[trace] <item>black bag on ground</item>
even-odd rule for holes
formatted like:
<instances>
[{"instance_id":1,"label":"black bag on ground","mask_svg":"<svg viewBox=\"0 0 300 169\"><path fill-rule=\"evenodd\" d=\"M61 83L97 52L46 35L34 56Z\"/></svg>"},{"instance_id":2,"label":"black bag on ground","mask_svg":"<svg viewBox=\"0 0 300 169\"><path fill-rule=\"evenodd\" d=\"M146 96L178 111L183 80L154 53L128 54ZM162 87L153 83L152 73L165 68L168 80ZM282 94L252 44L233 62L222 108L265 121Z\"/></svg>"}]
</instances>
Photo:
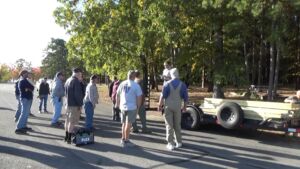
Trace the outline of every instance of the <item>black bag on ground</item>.
<instances>
[{"instance_id":1,"label":"black bag on ground","mask_svg":"<svg viewBox=\"0 0 300 169\"><path fill-rule=\"evenodd\" d=\"M79 128L74 134L72 137L72 142L77 146L89 144L93 144L94 142L94 133L91 131L84 128Z\"/></svg>"}]
</instances>

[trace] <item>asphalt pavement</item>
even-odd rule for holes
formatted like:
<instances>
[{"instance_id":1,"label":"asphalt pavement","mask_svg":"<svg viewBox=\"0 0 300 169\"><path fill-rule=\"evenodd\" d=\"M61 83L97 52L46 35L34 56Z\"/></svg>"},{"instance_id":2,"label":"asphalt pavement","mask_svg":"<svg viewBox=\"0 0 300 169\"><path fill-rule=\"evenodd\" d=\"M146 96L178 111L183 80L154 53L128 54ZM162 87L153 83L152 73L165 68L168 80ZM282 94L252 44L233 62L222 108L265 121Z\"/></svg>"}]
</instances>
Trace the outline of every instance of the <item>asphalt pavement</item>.
<instances>
[{"instance_id":1,"label":"asphalt pavement","mask_svg":"<svg viewBox=\"0 0 300 169\"><path fill-rule=\"evenodd\" d=\"M162 117L149 113L148 116L148 127L152 130L152 134L144 134L140 133L132 135L131 139L135 146L133 147L121 147L120 142L121 124L111 120L111 105L102 103L100 98L100 104L96 107L94 119L94 124L96 128L95 135L95 144L87 145L79 147L67 144L63 141L64 135L64 129L51 127L50 124L52 113L46 114L38 114L38 100L35 95L32 112L36 117L29 117L28 126L34 129L26 135L18 135L14 133L15 127L14 116L17 103L14 94L14 86L11 84L0 84L0 169L37 169L60 168L64 169L103 168L199 168L237 168L250 169L254 168L265 169L293 169L300 168L300 142L299 138L292 138L279 135L248 130L234 130L230 131L214 125L207 126L198 131L189 131L183 130L183 147L172 151L166 149L165 132L165 128ZM48 106L50 112L54 111L49 101ZM79 122L82 125L84 121Z\"/></svg>"}]
</instances>

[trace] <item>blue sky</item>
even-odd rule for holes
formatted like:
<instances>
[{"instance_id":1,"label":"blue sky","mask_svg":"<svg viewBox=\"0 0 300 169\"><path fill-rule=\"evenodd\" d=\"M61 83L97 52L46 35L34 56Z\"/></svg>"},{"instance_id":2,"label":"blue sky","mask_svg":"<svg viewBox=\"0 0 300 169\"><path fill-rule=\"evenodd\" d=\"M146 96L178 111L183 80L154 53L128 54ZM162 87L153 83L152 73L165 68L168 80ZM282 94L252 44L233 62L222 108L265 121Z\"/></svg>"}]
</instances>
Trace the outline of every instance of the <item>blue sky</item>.
<instances>
[{"instance_id":1,"label":"blue sky","mask_svg":"<svg viewBox=\"0 0 300 169\"><path fill-rule=\"evenodd\" d=\"M67 40L68 36L65 32L65 30L57 25L52 15L54 9L60 4L55 0L2 0L0 7L0 24L1 22L0 31L0 63L5 63L10 65L14 63L18 58L23 58L27 61L31 62L33 66L40 66L44 54L44 50L52 38L61 38Z\"/></svg>"}]
</instances>

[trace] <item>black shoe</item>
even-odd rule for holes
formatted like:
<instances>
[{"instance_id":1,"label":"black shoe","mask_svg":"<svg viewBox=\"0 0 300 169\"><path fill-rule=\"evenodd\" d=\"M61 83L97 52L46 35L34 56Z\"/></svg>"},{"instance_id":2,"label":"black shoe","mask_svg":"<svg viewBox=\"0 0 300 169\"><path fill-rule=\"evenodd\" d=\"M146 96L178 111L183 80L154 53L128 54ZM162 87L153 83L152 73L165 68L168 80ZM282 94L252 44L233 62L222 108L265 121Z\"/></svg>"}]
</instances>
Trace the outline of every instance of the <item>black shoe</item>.
<instances>
[{"instance_id":1,"label":"black shoe","mask_svg":"<svg viewBox=\"0 0 300 169\"><path fill-rule=\"evenodd\" d=\"M35 117L35 115L31 113L30 112L29 116Z\"/></svg>"},{"instance_id":2,"label":"black shoe","mask_svg":"<svg viewBox=\"0 0 300 169\"><path fill-rule=\"evenodd\" d=\"M24 129L16 129L15 132L17 134L27 134L27 131Z\"/></svg>"},{"instance_id":3,"label":"black shoe","mask_svg":"<svg viewBox=\"0 0 300 169\"><path fill-rule=\"evenodd\" d=\"M135 133L139 133L139 130L137 129L132 129L132 132Z\"/></svg>"},{"instance_id":4,"label":"black shoe","mask_svg":"<svg viewBox=\"0 0 300 169\"><path fill-rule=\"evenodd\" d=\"M50 113L46 110L44 110L44 113Z\"/></svg>"},{"instance_id":5,"label":"black shoe","mask_svg":"<svg viewBox=\"0 0 300 169\"><path fill-rule=\"evenodd\" d=\"M68 138L68 132L66 130L65 139L64 137L64 142L67 142Z\"/></svg>"},{"instance_id":6,"label":"black shoe","mask_svg":"<svg viewBox=\"0 0 300 169\"><path fill-rule=\"evenodd\" d=\"M67 144L71 144L72 138L72 134L74 133L68 133L67 138Z\"/></svg>"},{"instance_id":7,"label":"black shoe","mask_svg":"<svg viewBox=\"0 0 300 169\"><path fill-rule=\"evenodd\" d=\"M30 127L29 127L25 126L27 127L21 128L27 131L31 131L34 130Z\"/></svg>"}]
</instances>

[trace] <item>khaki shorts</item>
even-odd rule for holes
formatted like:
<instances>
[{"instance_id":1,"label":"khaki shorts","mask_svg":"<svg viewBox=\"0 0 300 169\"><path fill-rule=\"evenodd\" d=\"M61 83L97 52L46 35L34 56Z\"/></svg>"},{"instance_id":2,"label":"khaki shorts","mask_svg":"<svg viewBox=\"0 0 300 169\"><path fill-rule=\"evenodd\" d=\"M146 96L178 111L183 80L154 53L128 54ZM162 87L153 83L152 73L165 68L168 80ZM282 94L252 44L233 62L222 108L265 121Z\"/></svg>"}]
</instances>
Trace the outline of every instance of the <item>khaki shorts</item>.
<instances>
[{"instance_id":1,"label":"khaki shorts","mask_svg":"<svg viewBox=\"0 0 300 169\"><path fill-rule=\"evenodd\" d=\"M123 123L127 123L125 122L130 123L131 123L131 124L135 122L136 121L137 111L138 110L123 111L122 109L121 114L121 122Z\"/></svg>"},{"instance_id":2,"label":"khaki shorts","mask_svg":"<svg viewBox=\"0 0 300 169\"><path fill-rule=\"evenodd\" d=\"M66 113L66 117L68 122L74 124L72 125L77 125L79 121L80 117L80 112L81 114L80 107L70 106L71 107L67 107Z\"/></svg>"}]
</instances>

